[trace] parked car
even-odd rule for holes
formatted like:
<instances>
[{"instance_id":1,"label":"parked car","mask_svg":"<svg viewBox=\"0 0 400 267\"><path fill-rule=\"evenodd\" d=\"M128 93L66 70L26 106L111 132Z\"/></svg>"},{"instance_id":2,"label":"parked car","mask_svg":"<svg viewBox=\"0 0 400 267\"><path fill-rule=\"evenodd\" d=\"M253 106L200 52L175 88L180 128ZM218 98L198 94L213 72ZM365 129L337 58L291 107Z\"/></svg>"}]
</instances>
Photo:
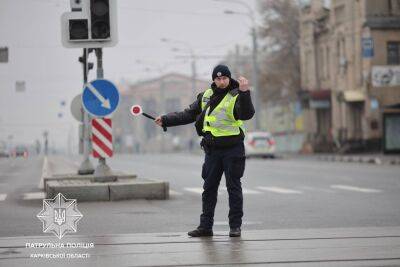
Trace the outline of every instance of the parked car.
<instances>
[{"instance_id":1,"label":"parked car","mask_svg":"<svg viewBox=\"0 0 400 267\"><path fill-rule=\"evenodd\" d=\"M3 157L9 157L10 155L10 154L7 148L3 147L0 147L0 158Z\"/></svg>"},{"instance_id":2,"label":"parked car","mask_svg":"<svg viewBox=\"0 0 400 267\"><path fill-rule=\"evenodd\" d=\"M268 132L247 132L246 135L244 142L245 143L246 157L248 158L252 157L256 157L275 158L276 144L276 143L272 135Z\"/></svg>"}]
</instances>

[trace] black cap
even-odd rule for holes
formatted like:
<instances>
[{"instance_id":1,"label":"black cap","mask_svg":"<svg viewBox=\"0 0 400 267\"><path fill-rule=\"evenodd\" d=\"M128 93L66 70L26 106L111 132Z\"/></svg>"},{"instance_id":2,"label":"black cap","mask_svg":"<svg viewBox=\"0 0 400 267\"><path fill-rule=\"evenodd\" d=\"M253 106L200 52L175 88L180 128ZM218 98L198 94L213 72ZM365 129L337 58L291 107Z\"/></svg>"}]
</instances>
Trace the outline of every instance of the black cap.
<instances>
[{"instance_id":1,"label":"black cap","mask_svg":"<svg viewBox=\"0 0 400 267\"><path fill-rule=\"evenodd\" d=\"M217 65L214 69L212 75L212 79L213 81L216 77L225 76L231 78L231 73L228 67L224 65Z\"/></svg>"}]
</instances>

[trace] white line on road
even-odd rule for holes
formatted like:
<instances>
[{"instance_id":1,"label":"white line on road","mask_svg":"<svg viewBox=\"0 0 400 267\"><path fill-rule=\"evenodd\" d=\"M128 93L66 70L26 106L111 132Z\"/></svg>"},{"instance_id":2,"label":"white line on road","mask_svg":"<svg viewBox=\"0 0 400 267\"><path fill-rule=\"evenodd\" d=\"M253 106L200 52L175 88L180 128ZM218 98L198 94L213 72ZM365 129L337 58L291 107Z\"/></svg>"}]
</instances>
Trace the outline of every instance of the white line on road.
<instances>
[{"instance_id":1,"label":"white line on road","mask_svg":"<svg viewBox=\"0 0 400 267\"><path fill-rule=\"evenodd\" d=\"M44 192L32 192L28 193L25 193L23 196L23 200L29 200L40 199L44 199L46 197L46 193Z\"/></svg>"},{"instance_id":2,"label":"white line on road","mask_svg":"<svg viewBox=\"0 0 400 267\"><path fill-rule=\"evenodd\" d=\"M330 189L314 188L316 187L306 186L301 186L298 188L306 191L314 191L328 193L334 193L335 191Z\"/></svg>"},{"instance_id":3,"label":"white line on road","mask_svg":"<svg viewBox=\"0 0 400 267\"><path fill-rule=\"evenodd\" d=\"M378 193L383 191L381 190L366 188L357 187L345 185L332 185L329 187L336 189L346 190L350 191L354 191L366 193Z\"/></svg>"},{"instance_id":4,"label":"white line on road","mask_svg":"<svg viewBox=\"0 0 400 267\"><path fill-rule=\"evenodd\" d=\"M229 222L227 221L215 221L214 224L214 226L228 226L229 224ZM258 221L245 221L241 224L246 225L255 225L262 224L262 222Z\"/></svg>"},{"instance_id":5,"label":"white line on road","mask_svg":"<svg viewBox=\"0 0 400 267\"><path fill-rule=\"evenodd\" d=\"M263 193L255 190L244 188L242 188L243 195L244 194L261 194ZM227 191L227 188L225 187L220 187L221 190Z\"/></svg>"},{"instance_id":6,"label":"white line on road","mask_svg":"<svg viewBox=\"0 0 400 267\"><path fill-rule=\"evenodd\" d=\"M7 195L8 194L0 194L0 201L4 201L6 199Z\"/></svg>"},{"instance_id":7,"label":"white line on road","mask_svg":"<svg viewBox=\"0 0 400 267\"><path fill-rule=\"evenodd\" d=\"M301 194L304 192L296 190L295 190L279 187L270 187L260 186L256 188L264 191L268 191L276 193L287 194Z\"/></svg>"},{"instance_id":8,"label":"white line on road","mask_svg":"<svg viewBox=\"0 0 400 267\"><path fill-rule=\"evenodd\" d=\"M169 195L172 196L174 195L177 196L183 195L183 193L172 190L169 190Z\"/></svg>"},{"instance_id":9,"label":"white line on road","mask_svg":"<svg viewBox=\"0 0 400 267\"><path fill-rule=\"evenodd\" d=\"M203 188L201 187L192 187L188 188L184 188L184 190L194 193L201 194L203 193ZM255 190L254 190L243 188L242 190L243 194L261 194L263 193ZM223 194L227 192L227 188L224 186L220 186L218 192L219 194Z\"/></svg>"},{"instance_id":10,"label":"white line on road","mask_svg":"<svg viewBox=\"0 0 400 267\"><path fill-rule=\"evenodd\" d=\"M202 194L203 190L203 188L199 187L185 187L184 190L187 191L199 194Z\"/></svg>"}]
</instances>

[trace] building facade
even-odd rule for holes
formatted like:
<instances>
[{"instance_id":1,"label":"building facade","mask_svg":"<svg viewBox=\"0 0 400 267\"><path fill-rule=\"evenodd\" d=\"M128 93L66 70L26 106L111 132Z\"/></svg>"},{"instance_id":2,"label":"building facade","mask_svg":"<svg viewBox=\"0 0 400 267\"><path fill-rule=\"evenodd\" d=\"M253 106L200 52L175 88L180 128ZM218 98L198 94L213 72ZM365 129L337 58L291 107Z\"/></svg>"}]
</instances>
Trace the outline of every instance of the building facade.
<instances>
[{"instance_id":1,"label":"building facade","mask_svg":"<svg viewBox=\"0 0 400 267\"><path fill-rule=\"evenodd\" d=\"M301 89L300 94L305 113L304 120L304 127L307 133L307 142L317 151L340 151L345 152L354 149L379 149L383 132L382 113L386 107L400 103L400 73L398 69L400 62L400 1L394 0L384 0L380 1L370 0L332 0L329 7L324 7L322 1L312 0L310 4L301 9L300 24Z\"/></svg>"},{"instance_id":2,"label":"building facade","mask_svg":"<svg viewBox=\"0 0 400 267\"><path fill-rule=\"evenodd\" d=\"M184 150L196 148L197 144L197 134L193 125L172 127L165 132L151 120L142 116L135 117L130 114L130 108L134 105L140 105L144 112L155 117L161 115L171 112L182 111L195 101L197 94L207 89L211 83L201 80L194 80L189 76L173 73L153 79L133 84L125 83L118 86L121 93L121 99L119 107L113 117L114 140L115 150L121 153L170 152L176 150ZM191 88L196 88L195 93Z\"/></svg>"}]
</instances>

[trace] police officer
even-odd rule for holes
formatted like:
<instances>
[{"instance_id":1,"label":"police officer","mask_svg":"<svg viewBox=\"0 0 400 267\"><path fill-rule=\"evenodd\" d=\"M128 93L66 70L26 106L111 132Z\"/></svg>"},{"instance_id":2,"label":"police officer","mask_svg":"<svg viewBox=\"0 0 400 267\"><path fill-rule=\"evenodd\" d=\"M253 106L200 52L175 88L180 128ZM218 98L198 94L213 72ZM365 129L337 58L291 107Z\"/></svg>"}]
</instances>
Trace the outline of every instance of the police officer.
<instances>
[{"instance_id":1,"label":"police officer","mask_svg":"<svg viewBox=\"0 0 400 267\"><path fill-rule=\"evenodd\" d=\"M241 181L245 168L244 133L243 121L251 119L255 113L250 94L248 80L242 76L237 81L231 78L231 73L228 67L224 65L219 65L214 68L212 75L213 82L210 88L199 94L196 101L183 111L170 113L156 118L156 125L169 127L188 124L195 122L197 132L202 138L201 145L205 153L205 159L202 169L202 176L204 180L202 198L202 212L199 226L195 230L188 232L188 235L194 237L209 236L213 235L214 212L217 201L218 189L222 174L225 173L227 190L229 195L229 213L230 237L237 237L241 235L241 228L243 213L243 199Z\"/></svg>"}]
</instances>

